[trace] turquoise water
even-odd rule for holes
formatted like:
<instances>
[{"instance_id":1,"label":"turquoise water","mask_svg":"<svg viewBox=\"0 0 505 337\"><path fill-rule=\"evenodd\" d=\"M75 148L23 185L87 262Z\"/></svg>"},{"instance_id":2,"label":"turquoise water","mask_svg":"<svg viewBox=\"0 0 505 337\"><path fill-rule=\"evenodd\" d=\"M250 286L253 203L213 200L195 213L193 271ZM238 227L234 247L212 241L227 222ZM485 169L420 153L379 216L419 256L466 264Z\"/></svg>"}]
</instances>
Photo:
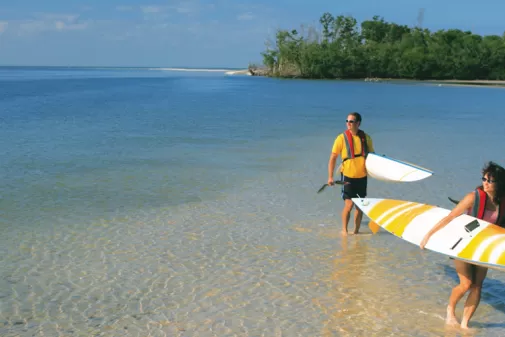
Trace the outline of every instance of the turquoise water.
<instances>
[{"instance_id":1,"label":"turquoise water","mask_svg":"<svg viewBox=\"0 0 505 337\"><path fill-rule=\"evenodd\" d=\"M0 179L0 257L0 334L10 336L42 334L127 336L164 335L197 336L278 336L382 335L435 336L453 333L443 329L446 302L455 277L451 262L438 255L420 250L385 233L339 239L341 202L338 188L315 194L326 179L327 160L335 136L343 129L347 112L358 111L364 116L362 128L372 135L377 151L433 169L437 173L428 180L410 184L369 183L369 196L401 198L451 207L446 196L459 197L479 184L481 166L490 159L503 163L504 115L500 112L505 96L502 89L381 83L283 80L200 72L180 72L140 69L0 68L0 148L2 160ZM481 305L473 318L477 335L498 336L505 334L504 274L490 271Z\"/></svg>"}]
</instances>

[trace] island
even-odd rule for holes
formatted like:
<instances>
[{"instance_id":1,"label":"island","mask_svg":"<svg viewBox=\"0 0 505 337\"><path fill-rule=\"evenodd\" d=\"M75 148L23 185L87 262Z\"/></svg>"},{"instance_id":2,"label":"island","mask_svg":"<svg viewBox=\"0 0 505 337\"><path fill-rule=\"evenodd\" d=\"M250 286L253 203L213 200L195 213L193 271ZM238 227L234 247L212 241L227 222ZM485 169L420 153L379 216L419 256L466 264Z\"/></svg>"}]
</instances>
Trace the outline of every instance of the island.
<instances>
[{"instance_id":1,"label":"island","mask_svg":"<svg viewBox=\"0 0 505 337\"><path fill-rule=\"evenodd\" d=\"M411 27L391 22L386 22L383 17L376 16L359 24L353 16L335 16L325 12L319 19L320 27L304 27L300 29L278 30L275 35L275 39L266 45L266 50L262 52L263 64L259 66L250 64L247 71L247 75L283 78L318 79L357 79L375 82L390 80L419 80L450 84L505 85L505 35L489 35L483 36L458 29L439 30L434 32L418 26Z\"/></svg>"}]
</instances>

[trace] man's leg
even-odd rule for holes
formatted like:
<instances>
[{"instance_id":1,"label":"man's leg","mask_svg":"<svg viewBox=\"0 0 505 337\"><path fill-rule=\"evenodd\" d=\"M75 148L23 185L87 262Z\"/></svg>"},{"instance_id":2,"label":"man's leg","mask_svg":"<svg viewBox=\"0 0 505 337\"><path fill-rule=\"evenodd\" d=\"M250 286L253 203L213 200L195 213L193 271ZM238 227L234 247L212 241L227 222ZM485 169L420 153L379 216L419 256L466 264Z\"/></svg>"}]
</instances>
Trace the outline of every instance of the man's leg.
<instances>
[{"instance_id":1,"label":"man's leg","mask_svg":"<svg viewBox=\"0 0 505 337\"><path fill-rule=\"evenodd\" d=\"M359 207L357 207L355 208L354 221L354 229L353 234L358 234L360 227L363 215L363 213Z\"/></svg>"},{"instance_id":2,"label":"man's leg","mask_svg":"<svg viewBox=\"0 0 505 337\"><path fill-rule=\"evenodd\" d=\"M354 181L354 189L356 193L356 197L363 198L365 198L367 194L367 177L363 177L365 178L361 178ZM354 222L354 229L353 234L358 234L362 220L363 216L363 213L359 207L355 207Z\"/></svg>"},{"instance_id":3,"label":"man's leg","mask_svg":"<svg viewBox=\"0 0 505 337\"><path fill-rule=\"evenodd\" d=\"M344 205L341 216L342 218L342 234L343 236L347 236L348 230L348 223L350 218L350 214L354 204L353 203L351 199L344 199Z\"/></svg>"},{"instance_id":4,"label":"man's leg","mask_svg":"<svg viewBox=\"0 0 505 337\"><path fill-rule=\"evenodd\" d=\"M342 210L341 216L342 224L342 235L347 237L348 231L348 225L350 217L351 212L354 204L351 199L354 193L353 190L354 185L352 182L353 179L347 177L341 174L341 180L349 182L350 183L342 186L342 198L344 202L344 206Z\"/></svg>"}]
</instances>

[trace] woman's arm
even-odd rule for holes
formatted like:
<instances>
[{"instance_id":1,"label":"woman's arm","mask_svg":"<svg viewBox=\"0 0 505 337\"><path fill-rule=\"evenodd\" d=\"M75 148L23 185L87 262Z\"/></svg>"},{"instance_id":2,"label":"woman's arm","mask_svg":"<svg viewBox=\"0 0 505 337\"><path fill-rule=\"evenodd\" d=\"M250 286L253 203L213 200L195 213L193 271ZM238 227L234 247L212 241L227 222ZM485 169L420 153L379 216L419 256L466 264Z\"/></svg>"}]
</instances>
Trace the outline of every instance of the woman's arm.
<instances>
[{"instance_id":1,"label":"woman's arm","mask_svg":"<svg viewBox=\"0 0 505 337\"><path fill-rule=\"evenodd\" d=\"M475 197L473 192L470 192L455 206L449 214L438 222L425 236L420 244L420 248L423 249L432 235L438 231L443 228L454 219L462 214L467 212L467 210L473 206L474 201Z\"/></svg>"}]
</instances>

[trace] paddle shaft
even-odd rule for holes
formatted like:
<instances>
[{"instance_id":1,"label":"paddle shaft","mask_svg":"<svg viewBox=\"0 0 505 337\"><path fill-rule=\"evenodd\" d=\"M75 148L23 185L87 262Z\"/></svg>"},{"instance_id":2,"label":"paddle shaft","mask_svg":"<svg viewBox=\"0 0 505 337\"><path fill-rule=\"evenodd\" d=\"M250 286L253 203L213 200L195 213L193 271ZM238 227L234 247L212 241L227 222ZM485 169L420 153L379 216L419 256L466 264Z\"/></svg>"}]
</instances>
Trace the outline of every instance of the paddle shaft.
<instances>
[{"instance_id":1,"label":"paddle shaft","mask_svg":"<svg viewBox=\"0 0 505 337\"><path fill-rule=\"evenodd\" d=\"M340 180L336 180L332 183L338 185L345 185L349 183ZM317 193L319 193L323 191L329 184L324 184L318 191ZM342 163L340 163L336 170L337 172L341 169Z\"/></svg>"},{"instance_id":2,"label":"paddle shaft","mask_svg":"<svg viewBox=\"0 0 505 337\"><path fill-rule=\"evenodd\" d=\"M333 184L338 185L345 185L350 183L348 182L342 181L338 180L337 180L333 182ZM323 191L327 186L331 186L328 184L324 184L318 191L317 193L319 193Z\"/></svg>"}]
</instances>

